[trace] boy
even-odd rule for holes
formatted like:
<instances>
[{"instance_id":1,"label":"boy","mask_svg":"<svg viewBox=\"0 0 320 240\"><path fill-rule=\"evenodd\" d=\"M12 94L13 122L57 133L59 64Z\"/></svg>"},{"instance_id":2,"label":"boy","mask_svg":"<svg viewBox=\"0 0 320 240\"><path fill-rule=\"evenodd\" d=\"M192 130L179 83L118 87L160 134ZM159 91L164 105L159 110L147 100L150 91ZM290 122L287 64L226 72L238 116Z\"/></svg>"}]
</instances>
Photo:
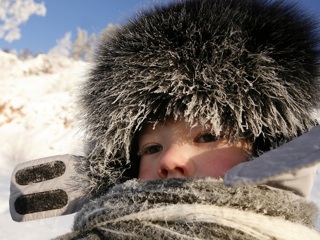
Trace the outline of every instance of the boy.
<instances>
[{"instance_id":1,"label":"boy","mask_svg":"<svg viewBox=\"0 0 320 240\"><path fill-rule=\"evenodd\" d=\"M174 178L200 178L207 177L222 178L225 172L237 164L248 160L251 153L251 144L246 140L241 140L235 143L230 143L225 137L221 136L217 137L208 130L203 129L203 127L198 125L191 127L183 121L176 121L170 120L164 124L158 124L155 126L151 123L146 123L139 135L139 154L140 158L139 179L144 180L152 180Z\"/></svg>"},{"instance_id":2,"label":"boy","mask_svg":"<svg viewBox=\"0 0 320 240\"><path fill-rule=\"evenodd\" d=\"M214 0L216 1L188 1L157 8L143 13L135 19L107 35L102 36L95 63L88 80L83 86L80 99L82 105L81 118L90 142L95 142L88 152L88 157L84 167L91 170L84 173L85 182L90 182L87 189L92 196L100 195L113 185L138 176L140 157L136 155L139 150L138 136L145 123L152 121L155 126L168 120L185 122L191 126L197 124L218 137L222 134L229 143L236 143L245 139L252 147L253 156L257 156L286 142L311 129L316 123L312 112L319 107L319 42L314 20L295 6L284 2L254 1Z\"/></svg>"},{"instance_id":3,"label":"boy","mask_svg":"<svg viewBox=\"0 0 320 240\"><path fill-rule=\"evenodd\" d=\"M314 205L295 193L265 185L232 187L226 187L221 179L234 166L239 166L273 149L311 129L317 124L312 111L319 107L319 37L316 33L315 21L295 6L282 1L250 0L192 0L175 2L146 12L102 38L97 53L95 63L80 95L83 122L90 144L86 157L76 163L77 174L72 178L78 181L70 184L76 191L89 197L89 203L84 205L76 217L73 232L58 239L271 239L318 239L319 235L313 228L316 212ZM278 180L271 185L278 185Z\"/></svg>"}]
</instances>

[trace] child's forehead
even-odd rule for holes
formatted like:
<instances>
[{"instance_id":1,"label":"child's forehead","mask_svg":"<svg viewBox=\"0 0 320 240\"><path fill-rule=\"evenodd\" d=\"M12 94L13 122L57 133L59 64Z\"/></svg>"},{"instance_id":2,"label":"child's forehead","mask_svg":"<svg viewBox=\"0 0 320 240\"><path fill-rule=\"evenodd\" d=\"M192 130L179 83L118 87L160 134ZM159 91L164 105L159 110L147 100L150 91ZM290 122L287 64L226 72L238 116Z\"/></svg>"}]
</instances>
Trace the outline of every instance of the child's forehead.
<instances>
[{"instance_id":1,"label":"child's forehead","mask_svg":"<svg viewBox=\"0 0 320 240\"><path fill-rule=\"evenodd\" d=\"M184 119L180 119L168 118L164 121L154 120L146 121L142 126L141 130L139 131L138 136L139 142L143 141L147 139L148 140L158 137L164 136L170 134L177 134L183 137L195 137L201 133L209 133L213 134L217 137L227 139L232 143L241 140L251 141L251 135L246 134L244 131L242 136L235 138L232 137L229 132L225 131L221 128L215 129L215 127L208 123L202 124L198 121L193 121L191 124Z\"/></svg>"},{"instance_id":2,"label":"child's forehead","mask_svg":"<svg viewBox=\"0 0 320 240\"><path fill-rule=\"evenodd\" d=\"M181 120L176 121L170 120L172 121L160 122L149 122L145 124L140 132L138 137L138 141L139 145L143 145L150 142L166 141L170 141L170 139L175 139L182 142L187 141L194 138L200 134L200 133L205 131L201 125L197 124L190 125L189 123Z\"/></svg>"},{"instance_id":3,"label":"child's forehead","mask_svg":"<svg viewBox=\"0 0 320 240\"><path fill-rule=\"evenodd\" d=\"M210 130L210 126L207 125L205 126L197 122L190 123L183 120L175 120L172 118L162 122L156 121L149 121L144 124L140 132L140 135L145 134L153 134L158 132L169 131L180 131L184 133L191 133L194 131L206 131Z\"/></svg>"}]
</instances>

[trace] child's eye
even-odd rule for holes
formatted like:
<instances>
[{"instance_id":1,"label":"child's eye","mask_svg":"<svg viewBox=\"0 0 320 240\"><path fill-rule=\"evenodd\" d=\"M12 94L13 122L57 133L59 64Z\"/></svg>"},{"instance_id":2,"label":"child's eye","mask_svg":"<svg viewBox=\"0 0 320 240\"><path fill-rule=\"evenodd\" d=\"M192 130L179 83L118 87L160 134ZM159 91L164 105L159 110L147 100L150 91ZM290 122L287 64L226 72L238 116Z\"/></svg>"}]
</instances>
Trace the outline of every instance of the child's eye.
<instances>
[{"instance_id":1,"label":"child's eye","mask_svg":"<svg viewBox=\"0 0 320 240\"><path fill-rule=\"evenodd\" d=\"M204 143L217 141L217 139L216 135L213 134L209 132L210 133L203 133L196 137L195 142L200 143Z\"/></svg>"},{"instance_id":2,"label":"child's eye","mask_svg":"<svg viewBox=\"0 0 320 240\"><path fill-rule=\"evenodd\" d=\"M139 151L138 155L140 156L147 155L151 155L159 152L162 151L163 147L161 145L155 144L153 145L148 145L139 150Z\"/></svg>"}]
</instances>

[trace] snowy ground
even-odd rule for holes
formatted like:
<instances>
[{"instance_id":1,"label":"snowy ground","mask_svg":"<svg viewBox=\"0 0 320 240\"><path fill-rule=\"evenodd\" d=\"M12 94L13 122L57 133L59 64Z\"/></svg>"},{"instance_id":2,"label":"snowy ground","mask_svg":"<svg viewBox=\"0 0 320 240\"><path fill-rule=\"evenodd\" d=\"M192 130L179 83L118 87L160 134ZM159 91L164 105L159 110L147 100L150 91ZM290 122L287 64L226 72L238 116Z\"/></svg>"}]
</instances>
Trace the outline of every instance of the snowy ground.
<instances>
[{"instance_id":1,"label":"snowy ground","mask_svg":"<svg viewBox=\"0 0 320 240\"><path fill-rule=\"evenodd\" d=\"M76 86L83 78L87 64L83 62L62 58L50 58L45 55L40 55L36 58L22 62L13 55L9 55L0 51L0 158L0 240L12 240L24 238L25 240L50 239L70 231L74 215L60 217L21 223L17 223L11 220L8 203L11 172L16 164L24 161L54 155L70 153L81 154L81 134L75 126L73 116L75 108L74 99Z\"/></svg>"},{"instance_id":2,"label":"snowy ground","mask_svg":"<svg viewBox=\"0 0 320 240\"><path fill-rule=\"evenodd\" d=\"M81 133L74 124L74 114L75 106L74 101L77 84L83 80L88 64L64 58L51 58L46 55L40 55L36 58L25 61L20 61L13 55L0 52L0 178L0 240L14 240L23 238L25 240L41 240L53 238L70 231L74 215L52 218L21 223L17 223L11 220L8 203L11 172L17 163L48 156L68 153L81 154ZM320 205L320 171L318 175L311 197ZM318 226L320 230L320 220Z\"/></svg>"}]
</instances>

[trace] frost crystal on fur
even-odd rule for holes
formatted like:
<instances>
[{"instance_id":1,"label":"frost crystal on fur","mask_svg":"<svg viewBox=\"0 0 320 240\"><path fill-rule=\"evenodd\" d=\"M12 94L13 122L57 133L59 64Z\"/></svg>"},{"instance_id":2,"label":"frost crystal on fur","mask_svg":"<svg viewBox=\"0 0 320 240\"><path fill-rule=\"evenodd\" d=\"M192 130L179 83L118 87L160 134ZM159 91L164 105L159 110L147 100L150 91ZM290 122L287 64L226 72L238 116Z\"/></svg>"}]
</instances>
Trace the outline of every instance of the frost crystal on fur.
<instances>
[{"instance_id":1,"label":"frost crystal on fur","mask_svg":"<svg viewBox=\"0 0 320 240\"><path fill-rule=\"evenodd\" d=\"M313 229L312 225L316 215L315 205L305 199L287 191L271 189L265 186L248 186L233 188L225 187L222 181L209 178L205 179L170 179L165 181L139 182L134 180L115 186L106 194L84 206L82 210L76 215L73 232L57 239L63 240L84 239L88 240L99 239L179 239L183 240L192 239L239 239L243 240L268 239L298 240L303 239L319 239L319 234Z\"/></svg>"},{"instance_id":2,"label":"frost crystal on fur","mask_svg":"<svg viewBox=\"0 0 320 240\"><path fill-rule=\"evenodd\" d=\"M88 139L94 145L88 152L88 157L81 167L86 175L85 179L89 185L88 191L98 195L115 184L137 176L137 170L139 161L135 155L136 147L133 140L144 122L155 115L162 121L169 117L184 119L191 124L195 122L209 126L218 135L222 132L235 140L248 136L254 143L257 153L278 146L281 142L289 140L306 131L316 124L311 113L319 104L319 51L317 47L319 39L315 31L316 26L312 18L305 14L297 7L280 1L254 0L194 0L192 1L181 1L146 11L118 29L109 36L103 36L96 54L96 59L90 75L81 92L82 116Z\"/></svg>"}]
</instances>

